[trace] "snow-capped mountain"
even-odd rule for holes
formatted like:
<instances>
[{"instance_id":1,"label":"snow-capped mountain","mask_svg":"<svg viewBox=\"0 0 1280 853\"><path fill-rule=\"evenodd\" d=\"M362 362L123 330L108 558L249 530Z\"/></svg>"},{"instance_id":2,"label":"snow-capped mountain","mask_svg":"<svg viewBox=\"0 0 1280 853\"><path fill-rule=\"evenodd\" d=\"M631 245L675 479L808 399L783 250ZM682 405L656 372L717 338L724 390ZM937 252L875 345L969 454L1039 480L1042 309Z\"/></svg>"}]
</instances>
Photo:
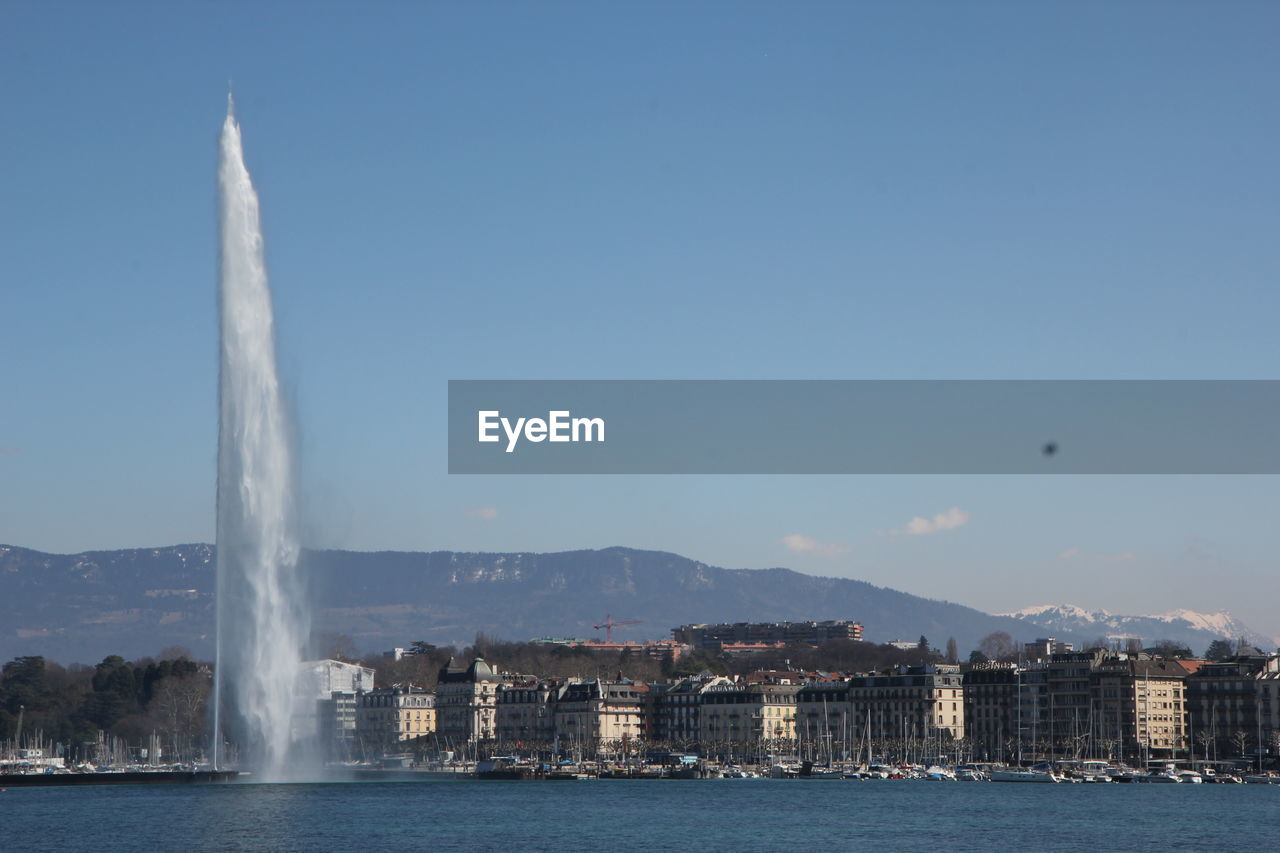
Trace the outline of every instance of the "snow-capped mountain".
<instances>
[{"instance_id":1,"label":"snow-capped mountain","mask_svg":"<svg viewBox=\"0 0 1280 853\"><path fill-rule=\"evenodd\" d=\"M1150 645L1162 640L1169 640L1189 646L1196 653L1202 653L1214 639L1235 640L1241 638L1265 650L1271 650L1280 645L1280 639L1255 631L1225 611L1207 614L1185 609L1179 609L1156 615L1122 615L1103 610L1088 610L1072 604L1033 606L1003 615L1022 620L1043 630L1049 636L1071 636L1106 640L1137 638Z\"/></svg>"}]
</instances>

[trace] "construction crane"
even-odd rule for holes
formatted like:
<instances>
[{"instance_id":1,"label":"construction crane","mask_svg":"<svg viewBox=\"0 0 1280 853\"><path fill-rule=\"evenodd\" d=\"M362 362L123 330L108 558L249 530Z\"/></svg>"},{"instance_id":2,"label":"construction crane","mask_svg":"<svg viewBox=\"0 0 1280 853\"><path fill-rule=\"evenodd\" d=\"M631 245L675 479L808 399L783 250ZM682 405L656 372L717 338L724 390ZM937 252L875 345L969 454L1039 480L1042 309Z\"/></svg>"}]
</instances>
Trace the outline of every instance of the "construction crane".
<instances>
[{"instance_id":1,"label":"construction crane","mask_svg":"<svg viewBox=\"0 0 1280 853\"><path fill-rule=\"evenodd\" d=\"M644 620L640 619L624 620L614 620L609 613L603 623L591 626L595 629L600 629L602 628L606 630L606 643L612 643L612 629L615 627L642 623Z\"/></svg>"}]
</instances>

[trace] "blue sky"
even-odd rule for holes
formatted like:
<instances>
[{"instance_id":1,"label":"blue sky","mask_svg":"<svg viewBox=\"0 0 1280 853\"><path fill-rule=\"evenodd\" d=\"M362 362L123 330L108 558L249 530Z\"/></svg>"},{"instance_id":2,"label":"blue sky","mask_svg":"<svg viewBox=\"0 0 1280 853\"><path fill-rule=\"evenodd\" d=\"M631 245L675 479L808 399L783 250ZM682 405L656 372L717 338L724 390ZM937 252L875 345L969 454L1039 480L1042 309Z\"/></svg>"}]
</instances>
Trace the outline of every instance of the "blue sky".
<instances>
[{"instance_id":1,"label":"blue sky","mask_svg":"<svg viewBox=\"0 0 1280 853\"><path fill-rule=\"evenodd\" d=\"M310 542L362 549L555 550L621 544L670 550L727 567L790 566L807 572L848 576L997 611L1058 600L1125 611L1228 608L1259 629L1279 634L1275 477L1172 477L448 477L444 441L446 380L465 378L1277 378L1277 104L1279 10L1273 3L218 3L6 3L0 15L0 234L0 364L0 541L60 552L212 539L216 440L215 145L230 79L263 206L283 365L298 421ZM936 533L893 536L918 516Z\"/></svg>"}]
</instances>

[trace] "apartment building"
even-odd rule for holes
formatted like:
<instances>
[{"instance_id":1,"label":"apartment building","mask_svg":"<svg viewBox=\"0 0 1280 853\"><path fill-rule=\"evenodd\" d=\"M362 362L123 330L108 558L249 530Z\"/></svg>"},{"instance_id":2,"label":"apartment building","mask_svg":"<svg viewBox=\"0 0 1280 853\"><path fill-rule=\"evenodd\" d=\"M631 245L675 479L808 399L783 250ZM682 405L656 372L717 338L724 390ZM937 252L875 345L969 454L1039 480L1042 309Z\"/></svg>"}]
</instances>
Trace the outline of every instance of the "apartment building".
<instances>
[{"instance_id":1,"label":"apartment building","mask_svg":"<svg viewBox=\"0 0 1280 853\"><path fill-rule=\"evenodd\" d=\"M590 755L602 752L616 754L629 753L647 739L646 709L648 686L625 679L613 681L571 679L561 690L555 701L553 710L554 730L562 749L571 748Z\"/></svg>"},{"instance_id":2,"label":"apartment building","mask_svg":"<svg viewBox=\"0 0 1280 853\"><path fill-rule=\"evenodd\" d=\"M432 734L435 729L435 695L425 689L409 684L396 684L386 687L373 689L358 696L356 711L356 735L364 749L384 750L393 749L397 743Z\"/></svg>"},{"instance_id":3,"label":"apartment building","mask_svg":"<svg viewBox=\"0 0 1280 853\"><path fill-rule=\"evenodd\" d=\"M477 657L465 668L458 665L452 659L439 671L436 692L436 733L442 743L455 747L496 739L497 692L504 678L481 657Z\"/></svg>"},{"instance_id":4,"label":"apartment building","mask_svg":"<svg viewBox=\"0 0 1280 853\"><path fill-rule=\"evenodd\" d=\"M719 744L754 744L790 742L795 738L796 697L800 689L800 685L768 683L720 683L709 686L701 692L701 707L698 719L699 729L698 739L705 751Z\"/></svg>"},{"instance_id":5,"label":"apartment building","mask_svg":"<svg viewBox=\"0 0 1280 853\"><path fill-rule=\"evenodd\" d=\"M524 678L500 685L497 690L495 722L498 741L521 748L534 744L548 744L553 742L555 735L554 706L564 685L560 681Z\"/></svg>"}]
</instances>

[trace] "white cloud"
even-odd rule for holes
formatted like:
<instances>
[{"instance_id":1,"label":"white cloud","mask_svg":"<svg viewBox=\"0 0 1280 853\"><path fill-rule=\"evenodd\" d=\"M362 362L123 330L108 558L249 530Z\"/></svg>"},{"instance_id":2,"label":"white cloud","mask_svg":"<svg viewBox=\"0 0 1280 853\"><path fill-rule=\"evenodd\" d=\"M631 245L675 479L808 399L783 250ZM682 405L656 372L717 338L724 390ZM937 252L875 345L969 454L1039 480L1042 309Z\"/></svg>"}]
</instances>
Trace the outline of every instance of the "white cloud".
<instances>
[{"instance_id":1,"label":"white cloud","mask_svg":"<svg viewBox=\"0 0 1280 853\"><path fill-rule=\"evenodd\" d=\"M471 517L483 520L492 520L497 518L499 514L498 508L491 506L485 506L466 510L466 514Z\"/></svg>"},{"instance_id":2,"label":"white cloud","mask_svg":"<svg viewBox=\"0 0 1280 853\"><path fill-rule=\"evenodd\" d=\"M968 512L957 507L953 507L935 515L930 519L918 516L913 518L901 529L892 531L892 535L906 535L915 536L930 535L960 527L968 523L970 516Z\"/></svg>"},{"instance_id":3,"label":"white cloud","mask_svg":"<svg viewBox=\"0 0 1280 853\"><path fill-rule=\"evenodd\" d=\"M829 543L820 541L814 538L800 534L790 534L779 540L790 550L797 553L813 553L825 556L834 556L845 553L851 550L851 546L841 543Z\"/></svg>"}]
</instances>

